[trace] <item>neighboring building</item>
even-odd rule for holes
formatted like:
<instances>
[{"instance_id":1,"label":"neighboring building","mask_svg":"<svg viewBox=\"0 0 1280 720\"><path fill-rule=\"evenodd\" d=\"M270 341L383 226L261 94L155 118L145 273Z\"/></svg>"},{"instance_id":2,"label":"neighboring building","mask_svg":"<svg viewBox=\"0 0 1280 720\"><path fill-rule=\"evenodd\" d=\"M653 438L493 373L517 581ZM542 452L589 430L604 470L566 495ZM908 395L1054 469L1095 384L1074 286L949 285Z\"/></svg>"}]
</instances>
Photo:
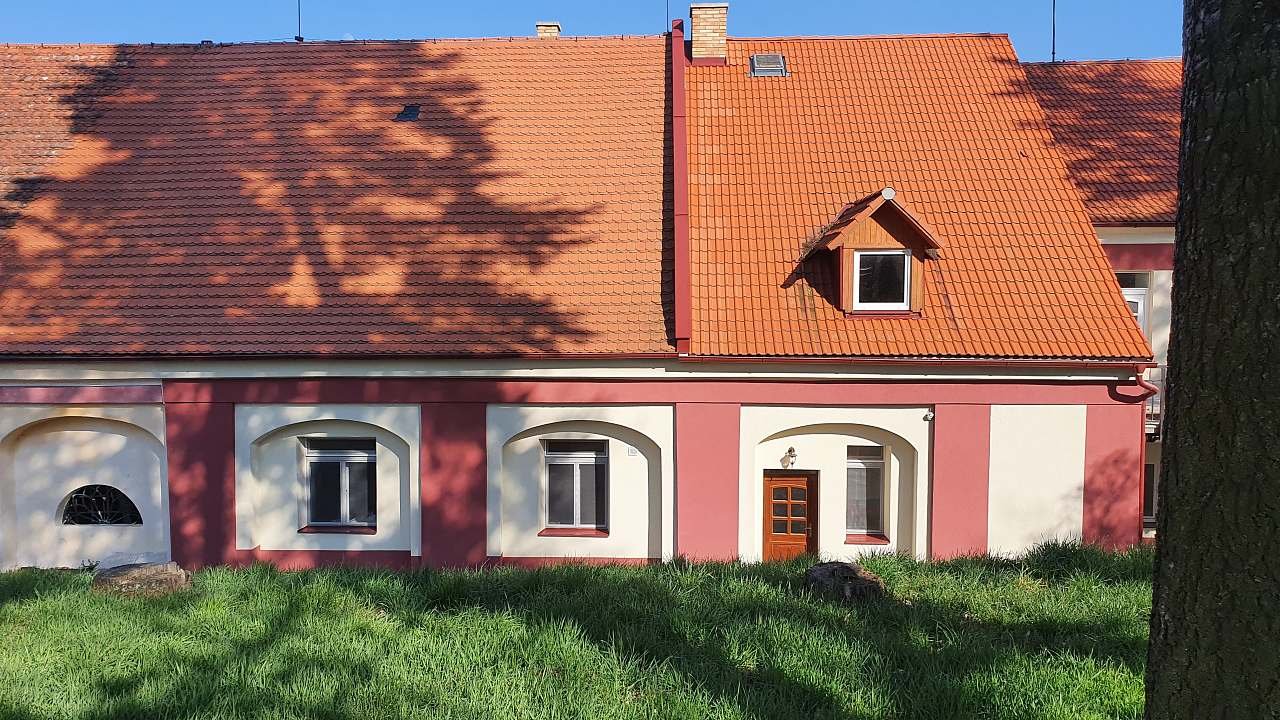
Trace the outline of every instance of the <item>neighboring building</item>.
<instances>
[{"instance_id":1,"label":"neighboring building","mask_svg":"<svg viewBox=\"0 0 1280 720\"><path fill-rule=\"evenodd\" d=\"M1122 293L1152 346L1157 366L1146 373L1149 380L1163 390L1170 326L1174 233L1176 213L1182 64L1180 60L1129 60L1121 61L1034 63L1025 65L1028 77L1044 108L1050 128L1116 274ZM1144 531L1154 534L1162 415L1159 394L1149 399L1146 430L1148 441L1144 466Z\"/></svg>"},{"instance_id":2,"label":"neighboring building","mask_svg":"<svg viewBox=\"0 0 1280 720\"><path fill-rule=\"evenodd\" d=\"M1019 552L1054 537L1122 547L1140 541L1144 371L1152 361L1007 37L995 35L773 40L727 39L727 7L695 4L690 44L680 22L664 37L564 38L549 23L536 39L170 46L3 46L0 76L0 263L0 566L59 565L171 557L189 567L268 560L289 568L348 561L399 566L783 557L808 550L838 559L886 549L926 557Z\"/></svg>"}]
</instances>

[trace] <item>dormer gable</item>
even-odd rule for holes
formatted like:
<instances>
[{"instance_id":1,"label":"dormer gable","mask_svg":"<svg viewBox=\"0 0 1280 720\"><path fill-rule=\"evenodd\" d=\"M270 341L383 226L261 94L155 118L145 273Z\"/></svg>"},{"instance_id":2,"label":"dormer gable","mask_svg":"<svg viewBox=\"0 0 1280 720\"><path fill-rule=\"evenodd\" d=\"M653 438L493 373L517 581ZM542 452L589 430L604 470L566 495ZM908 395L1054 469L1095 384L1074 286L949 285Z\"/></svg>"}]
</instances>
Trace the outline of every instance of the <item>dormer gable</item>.
<instances>
[{"instance_id":1,"label":"dormer gable","mask_svg":"<svg viewBox=\"0 0 1280 720\"><path fill-rule=\"evenodd\" d=\"M937 259L943 246L933 231L899 202L893 188L888 187L847 205L807 243L801 257L801 262L831 262L837 282L839 307L843 312L856 314L901 313L918 313L922 307L927 262Z\"/></svg>"}]
</instances>

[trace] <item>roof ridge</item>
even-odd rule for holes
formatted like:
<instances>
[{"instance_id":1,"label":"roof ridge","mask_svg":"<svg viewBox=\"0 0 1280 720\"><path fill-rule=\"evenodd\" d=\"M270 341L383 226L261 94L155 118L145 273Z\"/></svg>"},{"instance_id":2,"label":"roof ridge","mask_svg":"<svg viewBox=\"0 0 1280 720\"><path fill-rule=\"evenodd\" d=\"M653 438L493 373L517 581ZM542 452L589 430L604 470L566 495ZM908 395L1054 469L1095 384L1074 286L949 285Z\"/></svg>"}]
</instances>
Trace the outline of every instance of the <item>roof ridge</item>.
<instances>
[{"instance_id":1,"label":"roof ridge","mask_svg":"<svg viewBox=\"0 0 1280 720\"><path fill-rule=\"evenodd\" d=\"M290 39L215 41L210 44L215 47L279 45L286 46L329 45L347 44L354 45L386 44L390 45L409 44L472 43L489 42L493 43L525 41L546 43L552 45L556 42L565 42L616 40L664 39L666 34L618 34L614 35L563 35L552 41L540 39L535 36L512 36L436 38L344 39L321 39L298 42ZM62 43L40 42L36 43L14 42L0 42L0 48L138 48L161 47L209 47L202 41L190 42L128 42L114 43L72 42Z\"/></svg>"},{"instance_id":2,"label":"roof ridge","mask_svg":"<svg viewBox=\"0 0 1280 720\"><path fill-rule=\"evenodd\" d=\"M1157 58L1134 58L1067 60L1051 61L1025 61L1021 64L1028 65L1052 66L1067 65L1117 64L1144 63L1167 63L1182 62L1182 57L1161 57Z\"/></svg>"},{"instance_id":3,"label":"roof ridge","mask_svg":"<svg viewBox=\"0 0 1280 720\"><path fill-rule=\"evenodd\" d=\"M912 33L890 34L850 35L801 35L779 36L743 37L727 37L729 41L745 42L760 41L813 41L836 40L844 41L859 40L918 39L939 39L971 37L1009 38L1009 33L1003 33L959 32L961 33Z\"/></svg>"}]
</instances>

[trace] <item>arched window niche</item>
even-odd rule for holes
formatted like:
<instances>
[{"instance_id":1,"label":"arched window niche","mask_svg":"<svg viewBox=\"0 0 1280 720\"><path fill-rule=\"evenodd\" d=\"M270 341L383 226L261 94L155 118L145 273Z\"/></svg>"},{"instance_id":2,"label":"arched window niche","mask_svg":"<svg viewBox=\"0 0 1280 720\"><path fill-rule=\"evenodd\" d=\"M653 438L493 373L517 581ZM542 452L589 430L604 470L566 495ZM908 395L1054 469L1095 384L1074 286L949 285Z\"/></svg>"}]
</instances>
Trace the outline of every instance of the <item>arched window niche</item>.
<instances>
[{"instance_id":1,"label":"arched window niche","mask_svg":"<svg viewBox=\"0 0 1280 720\"><path fill-rule=\"evenodd\" d=\"M98 484L80 486L68 494L61 504L60 518L63 525L126 525L137 526L143 524L142 517L135 503L122 491L110 485Z\"/></svg>"}]
</instances>

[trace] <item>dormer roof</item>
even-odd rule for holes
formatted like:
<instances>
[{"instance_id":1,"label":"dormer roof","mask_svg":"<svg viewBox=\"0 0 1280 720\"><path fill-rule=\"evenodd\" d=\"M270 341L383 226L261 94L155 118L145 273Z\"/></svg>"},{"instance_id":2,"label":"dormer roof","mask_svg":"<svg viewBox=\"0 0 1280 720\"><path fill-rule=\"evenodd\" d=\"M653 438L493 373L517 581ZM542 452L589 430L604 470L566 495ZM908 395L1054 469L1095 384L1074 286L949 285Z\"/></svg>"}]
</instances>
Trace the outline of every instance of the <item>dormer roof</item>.
<instances>
[{"instance_id":1,"label":"dormer roof","mask_svg":"<svg viewBox=\"0 0 1280 720\"><path fill-rule=\"evenodd\" d=\"M913 238L929 257L936 258L942 246L933 231L897 200L896 192L891 186L844 206L833 221L822 228L804 246L800 259L804 260L818 250L841 248L848 231L882 211L894 214L913 232Z\"/></svg>"}]
</instances>

